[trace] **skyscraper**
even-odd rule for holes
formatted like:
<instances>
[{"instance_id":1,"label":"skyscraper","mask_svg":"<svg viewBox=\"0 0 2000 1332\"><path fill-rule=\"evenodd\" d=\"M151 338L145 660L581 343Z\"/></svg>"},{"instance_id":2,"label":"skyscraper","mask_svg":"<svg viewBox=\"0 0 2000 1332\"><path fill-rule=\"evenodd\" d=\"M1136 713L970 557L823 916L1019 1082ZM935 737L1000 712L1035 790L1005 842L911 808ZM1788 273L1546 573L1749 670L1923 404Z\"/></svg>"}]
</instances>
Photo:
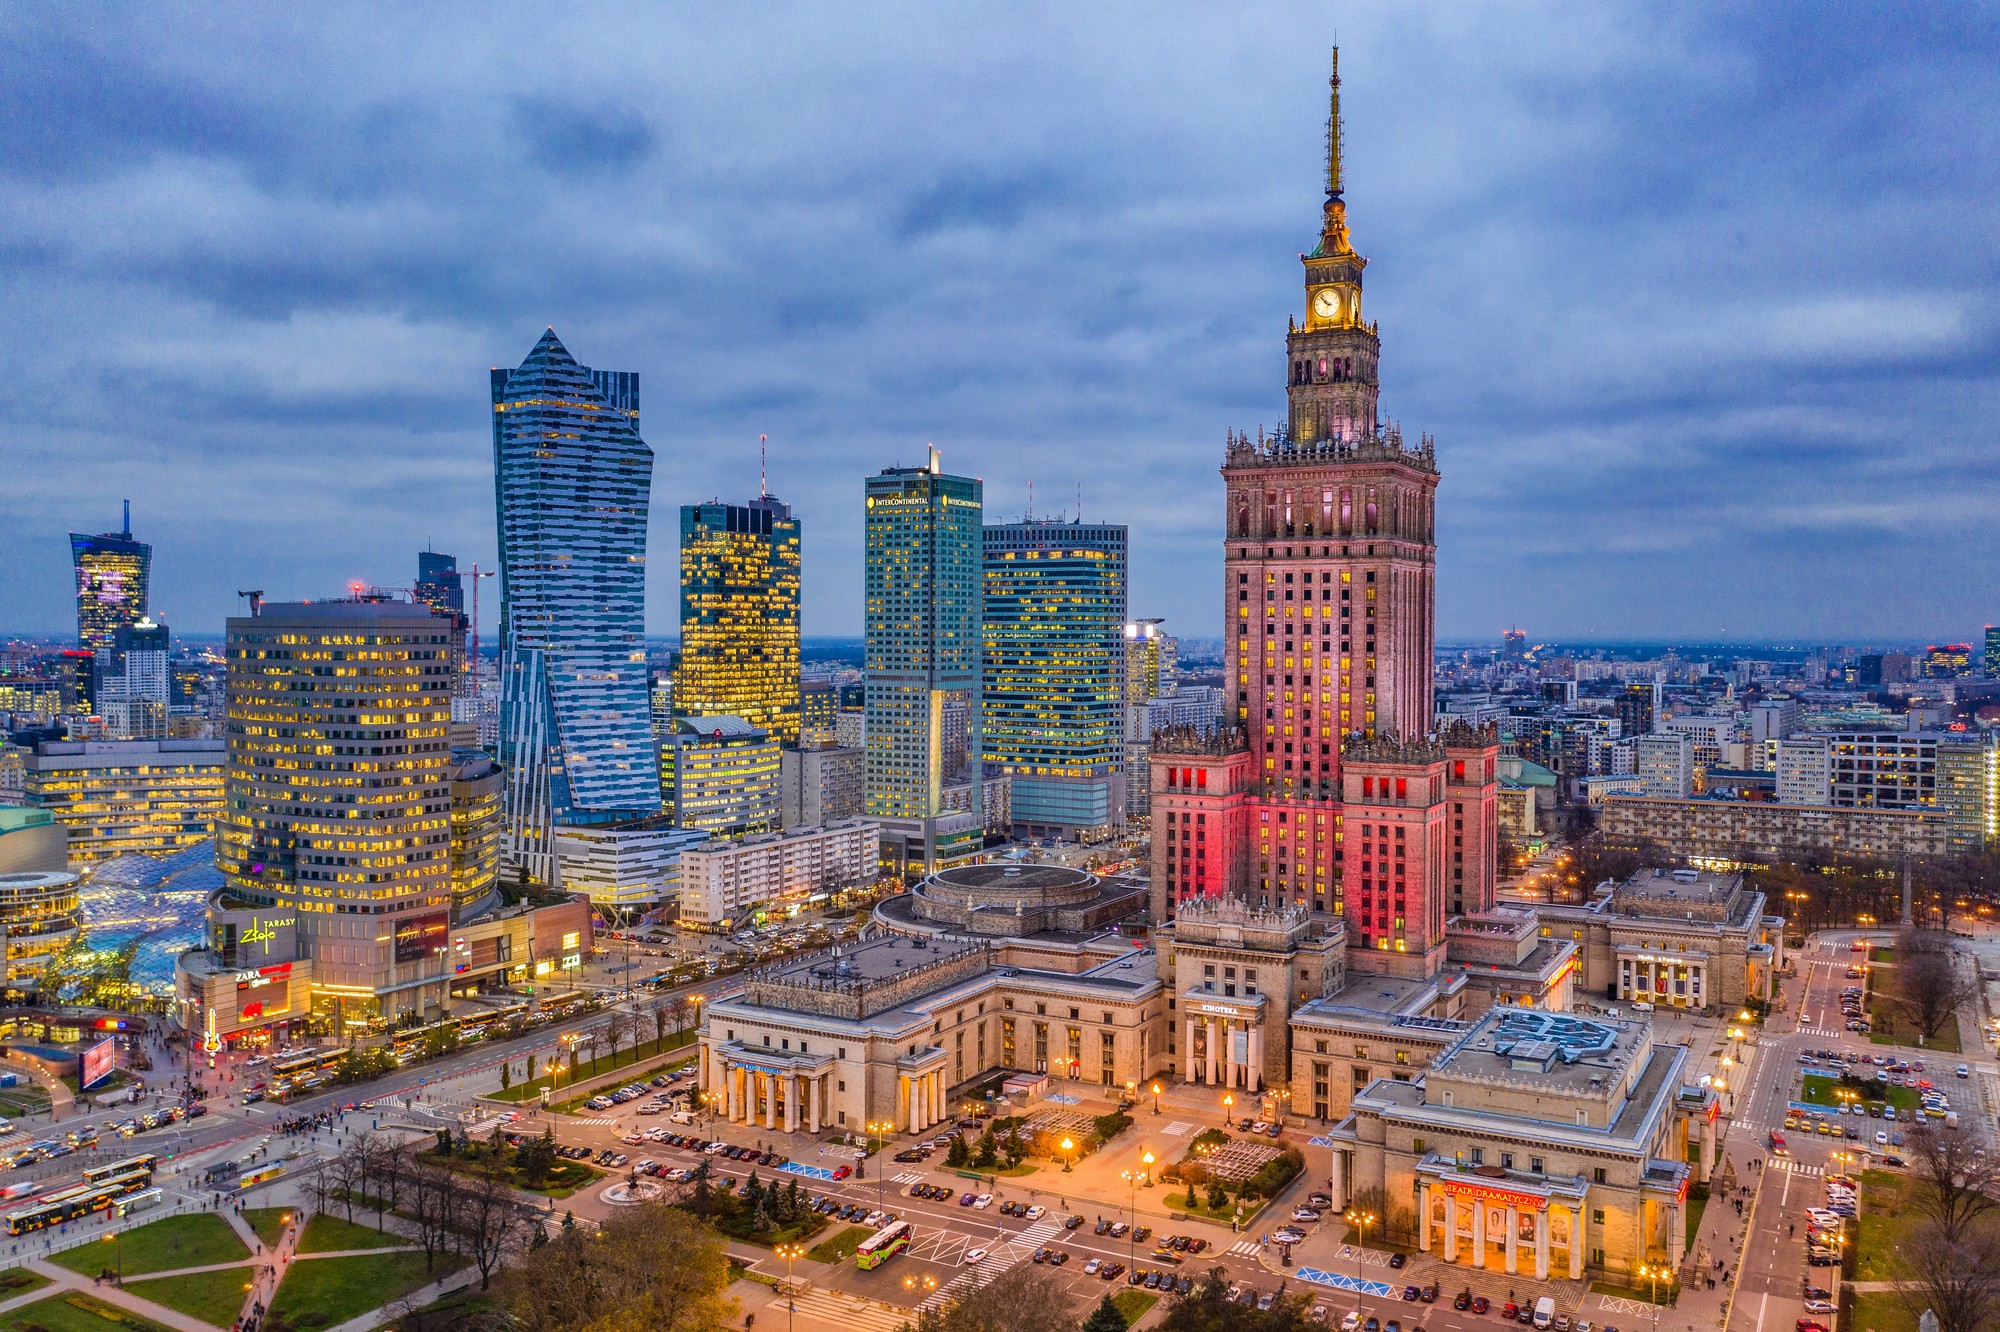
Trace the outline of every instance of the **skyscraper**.
<instances>
[{"instance_id":1,"label":"skyscraper","mask_svg":"<svg viewBox=\"0 0 2000 1332\"><path fill-rule=\"evenodd\" d=\"M1123 639L1127 600L1127 529L1120 525L1027 519L983 528L984 578L982 641L982 756L1012 777L1011 809L1014 826L1030 836L1063 836L1124 822L1122 745Z\"/></svg>"},{"instance_id":2,"label":"skyscraper","mask_svg":"<svg viewBox=\"0 0 2000 1332\"><path fill-rule=\"evenodd\" d=\"M652 453L638 433L639 386L637 373L593 371L577 363L550 329L517 369L491 371L502 604L501 761L507 769L508 854L542 883L559 884L554 827L618 823L657 814L661 808L659 777L650 723L644 632L645 554Z\"/></svg>"},{"instance_id":3,"label":"skyscraper","mask_svg":"<svg viewBox=\"0 0 2000 1332\"><path fill-rule=\"evenodd\" d=\"M1259 907L1302 907L1344 915L1355 969L1429 974L1442 964L1447 908L1477 913L1493 903L1498 742L1466 726L1432 735L1436 458L1429 436L1407 447L1399 427L1380 422L1379 327L1362 313L1362 275L1368 261L1353 249L1346 214L1336 51L1321 236L1303 261L1306 311L1287 336L1287 423L1270 436L1228 432L1224 459L1226 658L1234 736L1163 735L1153 747L1155 916L1162 920L1187 896L1240 895Z\"/></svg>"},{"instance_id":4,"label":"skyscraper","mask_svg":"<svg viewBox=\"0 0 2000 1332\"><path fill-rule=\"evenodd\" d=\"M151 546L132 539L129 501L125 501L123 531L96 535L69 534L77 585L78 640L81 646L98 654L100 661L114 645L115 631L144 617L148 613Z\"/></svg>"},{"instance_id":5,"label":"skyscraper","mask_svg":"<svg viewBox=\"0 0 2000 1332\"><path fill-rule=\"evenodd\" d=\"M425 550L418 553L418 575L414 591L417 600L429 606L438 613L462 619L465 613L465 592L463 575L457 570L456 556Z\"/></svg>"},{"instance_id":6,"label":"skyscraper","mask_svg":"<svg viewBox=\"0 0 2000 1332\"><path fill-rule=\"evenodd\" d=\"M982 842L979 814L944 811L942 788L952 773L945 771L945 718L947 697L958 696L968 708L969 766L978 780L983 487L979 480L944 474L934 447L926 467L893 467L867 480L865 530L866 814L882 823L891 856L922 868L974 854Z\"/></svg>"},{"instance_id":7,"label":"skyscraper","mask_svg":"<svg viewBox=\"0 0 2000 1332\"><path fill-rule=\"evenodd\" d=\"M675 681L675 708L680 716L734 716L769 732L783 744L797 744L800 730L800 524L784 503L766 494L741 506L714 502L680 508L681 658Z\"/></svg>"}]
</instances>

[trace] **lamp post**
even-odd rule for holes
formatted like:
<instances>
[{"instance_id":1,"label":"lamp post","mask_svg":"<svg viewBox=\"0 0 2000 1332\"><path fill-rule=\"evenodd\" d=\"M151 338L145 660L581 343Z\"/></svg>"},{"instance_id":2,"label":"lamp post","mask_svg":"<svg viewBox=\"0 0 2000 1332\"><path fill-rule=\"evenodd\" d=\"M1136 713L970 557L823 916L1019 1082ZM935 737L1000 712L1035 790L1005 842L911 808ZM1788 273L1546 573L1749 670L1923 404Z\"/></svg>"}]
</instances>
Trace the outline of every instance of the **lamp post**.
<instances>
[{"instance_id":1,"label":"lamp post","mask_svg":"<svg viewBox=\"0 0 2000 1332\"><path fill-rule=\"evenodd\" d=\"M1065 1137L1060 1144L1060 1149L1064 1155L1063 1172L1068 1173L1072 1168L1070 1157L1073 1151L1074 1145L1071 1138Z\"/></svg>"},{"instance_id":2,"label":"lamp post","mask_svg":"<svg viewBox=\"0 0 2000 1332\"><path fill-rule=\"evenodd\" d=\"M1225 1092L1223 1099L1224 1116L1226 1124L1233 1124L1234 1120L1233 1111L1234 1100L1232 1092Z\"/></svg>"},{"instance_id":3,"label":"lamp post","mask_svg":"<svg viewBox=\"0 0 2000 1332\"><path fill-rule=\"evenodd\" d=\"M1160 1116L1159 1099L1162 1090L1159 1082L1155 1081L1151 1086L1151 1092L1153 1100L1153 1116Z\"/></svg>"},{"instance_id":4,"label":"lamp post","mask_svg":"<svg viewBox=\"0 0 2000 1332\"><path fill-rule=\"evenodd\" d=\"M1356 1259L1356 1311L1358 1315L1361 1310L1361 1286L1363 1278L1363 1248L1365 1244L1365 1234L1367 1227L1375 1222L1376 1218L1372 1213L1355 1209L1351 1209L1345 1213L1345 1219L1357 1228Z\"/></svg>"},{"instance_id":5,"label":"lamp post","mask_svg":"<svg viewBox=\"0 0 2000 1332\"><path fill-rule=\"evenodd\" d=\"M1141 1182L1151 1187L1150 1169L1156 1159L1149 1149L1142 1154L1140 1168L1122 1171L1121 1176L1128 1184L1128 1269L1134 1265L1136 1260L1136 1191Z\"/></svg>"},{"instance_id":6,"label":"lamp post","mask_svg":"<svg viewBox=\"0 0 2000 1332\"><path fill-rule=\"evenodd\" d=\"M793 1265L798 1258L803 1256L805 1251L802 1245L796 1244L778 1245L775 1251L777 1256L781 1257L787 1262L787 1274L786 1287L788 1307L788 1332L795 1323L796 1304L793 1277Z\"/></svg>"},{"instance_id":7,"label":"lamp post","mask_svg":"<svg viewBox=\"0 0 2000 1332\"><path fill-rule=\"evenodd\" d=\"M869 1121L866 1127L874 1144L874 1151L879 1154L884 1136L894 1130L894 1124L889 1121ZM882 1172L879 1163L875 1172L875 1180L878 1199L878 1210L883 1210L884 1200L882 1185Z\"/></svg>"}]
</instances>

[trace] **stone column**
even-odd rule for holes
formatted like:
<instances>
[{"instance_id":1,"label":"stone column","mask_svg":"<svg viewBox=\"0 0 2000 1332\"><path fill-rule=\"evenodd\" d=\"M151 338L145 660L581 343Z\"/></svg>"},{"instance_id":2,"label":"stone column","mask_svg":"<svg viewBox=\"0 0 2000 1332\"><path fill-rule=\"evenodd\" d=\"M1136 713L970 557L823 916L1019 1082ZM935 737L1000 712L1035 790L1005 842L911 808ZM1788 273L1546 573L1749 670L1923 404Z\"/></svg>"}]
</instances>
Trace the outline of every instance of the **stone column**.
<instances>
[{"instance_id":1,"label":"stone column","mask_svg":"<svg viewBox=\"0 0 2000 1332\"><path fill-rule=\"evenodd\" d=\"M1546 1205L1536 1211L1536 1232L1535 1275L1537 1280L1546 1282L1549 1278L1550 1255L1549 1209Z\"/></svg>"},{"instance_id":2,"label":"stone column","mask_svg":"<svg viewBox=\"0 0 2000 1332\"><path fill-rule=\"evenodd\" d=\"M1511 1204L1506 1208L1505 1271L1509 1274L1518 1275L1518 1206Z\"/></svg>"},{"instance_id":3,"label":"stone column","mask_svg":"<svg viewBox=\"0 0 2000 1332\"><path fill-rule=\"evenodd\" d=\"M734 1122L737 1104L737 1083L736 1070L725 1061L721 1064L720 1083L719 1089L723 1096L725 1118L730 1122Z\"/></svg>"},{"instance_id":4,"label":"stone column","mask_svg":"<svg viewBox=\"0 0 2000 1332\"><path fill-rule=\"evenodd\" d=\"M1676 1203L1663 1209L1667 1215L1669 1264L1677 1268L1685 1257L1685 1228L1681 1204Z\"/></svg>"},{"instance_id":5,"label":"stone column","mask_svg":"<svg viewBox=\"0 0 2000 1332\"><path fill-rule=\"evenodd\" d=\"M1570 1209L1571 1217L1568 1258L1568 1277L1573 1280L1582 1279L1584 1272L1583 1260L1584 1248L1583 1239L1586 1210L1584 1204L1573 1204Z\"/></svg>"},{"instance_id":6,"label":"stone column","mask_svg":"<svg viewBox=\"0 0 2000 1332\"><path fill-rule=\"evenodd\" d=\"M1181 1074L1184 1081L1191 1083L1198 1081L1196 1065L1196 1024L1193 1017L1185 1018L1185 1059L1182 1065Z\"/></svg>"},{"instance_id":7,"label":"stone column","mask_svg":"<svg viewBox=\"0 0 2000 1332\"><path fill-rule=\"evenodd\" d=\"M1237 1065L1235 1061L1233 1037L1235 1033L1232 1025L1226 1027L1223 1033L1224 1067L1225 1080L1224 1084L1227 1088L1235 1089L1237 1077Z\"/></svg>"},{"instance_id":8,"label":"stone column","mask_svg":"<svg viewBox=\"0 0 2000 1332\"><path fill-rule=\"evenodd\" d=\"M817 1133L819 1126L819 1100L820 1078L815 1075L805 1080L806 1098L806 1126L809 1133Z\"/></svg>"},{"instance_id":9,"label":"stone column","mask_svg":"<svg viewBox=\"0 0 2000 1332\"><path fill-rule=\"evenodd\" d=\"M1249 1027L1248 1052L1249 1066L1247 1072L1248 1090L1252 1092L1261 1091L1261 1078L1263 1063L1263 1034L1260 1026L1253 1025Z\"/></svg>"},{"instance_id":10,"label":"stone column","mask_svg":"<svg viewBox=\"0 0 2000 1332\"><path fill-rule=\"evenodd\" d=\"M1428 1182L1420 1182L1418 1186L1419 1246L1421 1252L1431 1251L1432 1213L1430 1204L1431 1186Z\"/></svg>"},{"instance_id":11,"label":"stone column","mask_svg":"<svg viewBox=\"0 0 2000 1332\"><path fill-rule=\"evenodd\" d=\"M1347 1172L1346 1153L1338 1148L1331 1151L1329 1193L1333 1200L1332 1210L1336 1212L1344 1210L1347 1204Z\"/></svg>"},{"instance_id":12,"label":"stone column","mask_svg":"<svg viewBox=\"0 0 2000 1332\"><path fill-rule=\"evenodd\" d=\"M1218 1018L1210 1017L1207 1021L1207 1057L1206 1061L1207 1083L1212 1086L1221 1085L1222 1077L1222 1048L1221 1023Z\"/></svg>"},{"instance_id":13,"label":"stone column","mask_svg":"<svg viewBox=\"0 0 2000 1332\"><path fill-rule=\"evenodd\" d=\"M944 1104L945 1098L944 1075L942 1070L938 1070L932 1076L933 1085L932 1090L931 1123L936 1125L944 1119Z\"/></svg>"},{"instance_id":14,"label":"stone column","mask_svg":"<svg viewBox=\"0 0 2000 1332\"><path fill-rule=\"evenodd\" d=\"M1709 1182L1715 1151L1715 1122L1709 1118L1705 1110L1700 1112L1701 1116L1699 1159L1697 1166L1697 1180L1705 1184Z\"/></svg>"},{"instance_id":15,"label":"stone column","mask_svg":"<svg viewBox=\"0 0 2000 1332\"><path fill-rule=\"evenodd\" d=\"M801 1096L801 1079L795 1074L787 1074L784 1081L785 1098L784 1113L784 1128L787 1133L796 1133L800 1122L799 1111Z\"/></svg>"},{"instance_id":16,"label":"stone column","mask_svg":"<svg viewBox=\"0 0 2000 1332\"><path fill-rule=\"evenodd\" d=\"M899 1125L907 1126L909 1122L907 1115L909 1081L907 1077L899 1075L897 1083L896 1104L896 1112L893 1118Z\"/></svg>"},{"instance_id":17,"label":"stone column","mask_svg":"<svg viewBox=\"0 0 2000 1332\"><path fill-rule=\"evenodd\" d=\"M1443 1245L1443 1257L1446 1262L1456 1263L1458 1258L1459 1205L1457 1195L1447 1189L1444 1194L1445 1212L1445 1227Z\"/></svg>"},{"instance_id":18,"label":"stone column","mask_svg":"<svg viewBox=\"0 0 2000 1332\"><path fill-rule=\"evenodd\" d=\"M1473 1217L1472 1238L1475 1256L1474 1267L1484 1270L1489 1262L1486 1232L1487 1205L1484 1199L1474 1199L1473 1204Z\"/></svg>"}]
</instances>

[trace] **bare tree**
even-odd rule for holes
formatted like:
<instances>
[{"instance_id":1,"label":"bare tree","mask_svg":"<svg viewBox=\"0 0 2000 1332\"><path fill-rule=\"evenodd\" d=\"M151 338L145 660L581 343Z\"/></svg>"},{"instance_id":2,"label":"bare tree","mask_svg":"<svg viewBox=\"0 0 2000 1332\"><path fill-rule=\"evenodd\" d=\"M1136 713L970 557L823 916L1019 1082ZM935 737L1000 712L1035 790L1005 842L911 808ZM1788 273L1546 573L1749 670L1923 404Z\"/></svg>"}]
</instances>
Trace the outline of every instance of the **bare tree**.
<instances>
[{"instance_id":1,"label":"bare tree","mask_svg":"<svg viewBox=\"0 0 2000 1332\"><path fill-rule=\"evenodd\" d=\"M322 1174L330 1176L333 1194L344 1206L348 1222L352 1225L356 1195L363 1186L365 1171L359 1140L331 1157L322 1168Z\"/></svg>"},{"instance_id":2,"label":"bare tree","mask_svg":"<svg viewBox=\"0 0 2000 1332\"><path fill-rule=\"evenodd\" d=\"M687 995L678 995L669 1001L667 1007L667 1015L676 1034L685 1030L695 1019L698 1007Z\"/></svg>"},{"instance_id":3,"label":"bare tree","mask_svg":"<svg viewBox=\"0 0 2000 1332\"><path fill-rule=\"evenodd\" d=\"M670 1017L668 1002L656 999L649 1004L647 1011L654 1033L655 1053L664 1049L664 1040Z\"/></svg>"},{"instance_id":4,"label":"bare tree","mask_svg":"<svg viewBox=\"0 0 2000 1332\"><path fill-rule=\"evenodd\" d=\"M1980 1153L1967 1135L1923 1126L1912 1131L1909 1144L1913 1188L1911 1205L1938 1228L1945 1243L1963 1243L1977 1225L2000 1209L2000 1163Z\"/></svg>"},{"instance_id":5,"label":"bare tree","mask_svg":"<svg viewBox=\"0 0 2000 1332\"><path fill-rule=\"evenodd\" d=\"M427 1271L432 1270L438 1255L452 1248L452 1226L455 1220L456 1181L451 1172L441 1167L411 1158L404 1185L407 1210L417 1228L417 1238L425 1253Z\"/></svg>"},{"instance_id":6,"label":"bare tree","mask_svg":"<svg viewBox=\"0 0 2000 1332\"><path fill-rule=\"evenodd\" d=\"M1991 1226L1979 1226L1954 1243L1935 1223L1926 1223L1901 1248L1904 1278L1895 1283L1898 1294L1914 1319L1927 1309L1936 1315L1940 1332L1989 1332L2000 1319L2000 1238Z\"/></svg>"},{"instance_id":7,"label":"bare tree","mask_svg":"<svg viewBox=\"0 0 2000 1332\"><path fill-rule=\"evenodd\" d=\"M492 1275L520 1245L525 1233L509 1171L499 1159L483 1158L456 1181L455 1219L466 1252L480 1272L482 1290L490 1286Z\"/></svg>"},{"instance_id":8,"label":"bare tree","mask_svg":"<svg viewBox=\"0 0 2000 1332\"><path fill-rule=\"evenodd\" d=\"M916 1324L917 1332L1073 1332L1077 1325L1068 1294L1046 1268L1022 1264L1002 1274L977 1292L976 1297L952 1302L939 1309L921 1311Z\"/></svg>"},{"instance_id":9,"label":"bare tree","mask_svg":"<svg viewBox=\"0 0 2000 1332\"><path fill-rule=\"evenodd\" d=\"M1956 1020L1957 1010L1980 992L1977 980L1959 969L1947 937L1936 931L1906 930L1899 937L1889 996L1903 1008L1928 1042L1947 1024Z\"/></svg>"}]
</instances>

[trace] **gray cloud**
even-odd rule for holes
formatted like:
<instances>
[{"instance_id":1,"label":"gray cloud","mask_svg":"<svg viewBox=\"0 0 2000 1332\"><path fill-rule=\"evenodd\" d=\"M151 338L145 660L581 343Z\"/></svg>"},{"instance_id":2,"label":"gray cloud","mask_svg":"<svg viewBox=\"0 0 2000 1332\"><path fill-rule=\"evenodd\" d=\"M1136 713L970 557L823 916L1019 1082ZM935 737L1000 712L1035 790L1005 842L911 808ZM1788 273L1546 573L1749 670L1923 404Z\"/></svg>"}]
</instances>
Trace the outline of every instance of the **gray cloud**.
<instances>
[{"instance_id":1,"label":"gray cloud","mask_svg":"<svg viewBox=\"0 0 2000 1332\"><path fill-rule=\"evenodd\" d=\"M242 585L312 596L348 581L404 582L424 541L488 564L494 554L485 366L515 363L549 323L587 363L640 371L656 470L650 624L674 627L674 506L753 490L758 433L770 434L772 485L806 520L808 632L858 628L861 476L939 443L950 466L984 477L995 514L1074 507L1133 526L1134 607L1192 635L1217 632L1221 436L1282 419L1284 317L1301 306L1296 255L1316 234L1327 31L1316 10L1270 7L766 8L725 18L610 5L551 21L545 8L278 12L250 5L11 22L0 43L0 311L14 335L0 395L0 626L57 631L68 621L65 531L109 525L124 495L158 554L159 610L183 630L215 629ZM1996 470L2000 125L1973 110L2000 101L2000 19L1974 6L1485 10L1447 5L1342 12L1351 211L1384 341L1385 411L1440 438L1443 633L1810 636L1967 635L1994 613Z\"/></svg>"}]
</instances>

